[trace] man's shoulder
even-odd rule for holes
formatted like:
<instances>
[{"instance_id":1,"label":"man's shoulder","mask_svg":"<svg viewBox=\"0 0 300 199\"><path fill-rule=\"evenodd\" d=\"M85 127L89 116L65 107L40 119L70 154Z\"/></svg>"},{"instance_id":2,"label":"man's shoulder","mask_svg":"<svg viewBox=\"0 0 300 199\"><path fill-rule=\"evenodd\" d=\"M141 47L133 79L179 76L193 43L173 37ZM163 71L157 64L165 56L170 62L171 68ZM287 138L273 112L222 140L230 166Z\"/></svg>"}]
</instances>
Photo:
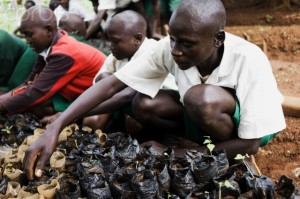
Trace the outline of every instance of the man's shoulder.
<instances>
[{"instance_id":1,"label":"man's shoulder","mask_svg":"<svg viewBox=\"0 0 300 199\"><path fill-rule=\"evenodd\" d=\"M65 34L59 39L58 39L57 43L52 46L52 54L55 53L60 53L68 55L74 55L79 56L78 52L80 52L81 55L85 55L93 53L97 54L97 56L102 56L102 55L106 57L103 53L96 48L87 44L83 42L78 41L74 38L71 36L69 36L65 31Z\"/></svg>"},{"instance_id":2,"label":"man's shoulder","mask_svg":"<svg viewBox=\"0 0 300 199\"><path fill-rule=\"evenodd\" d=\"M226 33L226 36L224 44L226 53L228 55L232 55L240 57L250 57L258 59L260 57L264 57L266 56L262 50L256 45L246 40L245 39L229 33Z\"/></svg>"}]
</instances>

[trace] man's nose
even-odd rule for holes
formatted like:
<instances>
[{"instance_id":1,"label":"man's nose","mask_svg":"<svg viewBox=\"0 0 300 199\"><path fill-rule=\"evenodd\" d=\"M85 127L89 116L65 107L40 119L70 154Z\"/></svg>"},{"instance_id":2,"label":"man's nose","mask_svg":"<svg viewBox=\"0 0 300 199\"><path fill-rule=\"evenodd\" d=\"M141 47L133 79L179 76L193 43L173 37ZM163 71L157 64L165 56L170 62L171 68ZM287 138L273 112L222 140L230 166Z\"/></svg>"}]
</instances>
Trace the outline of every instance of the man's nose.
<instances>
[{"instance_id":1,"label":"man's nose","mask_svg":"<svg viewBox=\"0 0 300 199\"><path fill-rule=\"evenodd\" d=\"M182 51L178 48L176 44L172 45L174 46L171 46L171 54L174 56L181 56L182 55Z\"/></svg>"}]
</instances>

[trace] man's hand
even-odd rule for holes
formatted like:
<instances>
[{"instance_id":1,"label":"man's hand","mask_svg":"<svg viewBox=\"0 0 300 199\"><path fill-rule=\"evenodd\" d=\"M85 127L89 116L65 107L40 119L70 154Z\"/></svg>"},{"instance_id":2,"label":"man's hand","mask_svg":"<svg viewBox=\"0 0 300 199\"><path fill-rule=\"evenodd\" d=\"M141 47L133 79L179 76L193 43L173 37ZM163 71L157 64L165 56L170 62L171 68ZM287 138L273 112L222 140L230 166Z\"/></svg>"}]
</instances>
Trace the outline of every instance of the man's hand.
<instances>
[{"instance_id":1,"label":"man's hand","mask_svg":"<svg viewBox=\"0 0 300 199\"><path fill-rule=\"evenodd\" d=\"M41 120L40 118L40 123L44 125L50 124L51 123L55 121L62 113L63 112L57 112L56 114L52 115L44 116Z\"/></svg>"},{"instance_id":2,"label":"man's hand","mask_svg":"<svg viewBox=\"0 0 300 199\"><path fill-rule=\"evenodd\" d=\"M35 142L31 144L31 145L26 152L25 155L23 162L23 166L26 173L27 177L29 180L33 180L34 178L33 170L35 169L35 176L37 177L41 177L42 173L47 161L51 156L55 149L57 144L58 137L52 134L52 136L50 131L46 130Z\"/></svg>"}]
</instances>

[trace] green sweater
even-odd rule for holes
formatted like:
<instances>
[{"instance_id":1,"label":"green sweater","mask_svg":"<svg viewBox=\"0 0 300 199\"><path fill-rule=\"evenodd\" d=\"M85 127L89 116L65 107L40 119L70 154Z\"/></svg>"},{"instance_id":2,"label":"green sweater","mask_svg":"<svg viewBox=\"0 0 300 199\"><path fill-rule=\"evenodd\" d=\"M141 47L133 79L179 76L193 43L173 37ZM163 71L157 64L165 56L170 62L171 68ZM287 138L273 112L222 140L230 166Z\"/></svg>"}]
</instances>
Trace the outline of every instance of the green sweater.
<instances>
[{"instance_id":1,"label":"green sweater","mask_svg":"<svg viewBox=\"0 0 300 199\"><path fill-rule=\"evenodd\" d=\"M0 91L8 91L18 86L25 81L30 73L35 62L37 54L31 50L31 49L24 41L9 33L4 30L0 29L0 87Z\"/></svg>"}]
</instances>

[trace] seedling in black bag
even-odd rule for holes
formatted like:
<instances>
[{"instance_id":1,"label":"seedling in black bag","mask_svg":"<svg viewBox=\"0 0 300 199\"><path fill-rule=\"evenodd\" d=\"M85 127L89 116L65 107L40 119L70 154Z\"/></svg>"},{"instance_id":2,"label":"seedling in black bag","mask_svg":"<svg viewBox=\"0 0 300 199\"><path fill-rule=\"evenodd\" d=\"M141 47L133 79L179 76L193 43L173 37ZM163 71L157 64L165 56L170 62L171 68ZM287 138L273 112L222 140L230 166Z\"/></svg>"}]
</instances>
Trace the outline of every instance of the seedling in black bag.
<instances>
[{"instance_id":1,"label":"seedling in black bag","mask_svg":"<svg viewBox=\"0 0 300 199\"><path fill-rule=\"evenodd\" d=\"M10 127L6 126L6 128L2 129L1 130L1 131L6 133L9 134L11 133L11 130L13 126L12 124Z\"/></svg>"},{"instance_id":2,"label":"seedling in black bag","mask_svg":"<svg viewBox=\"0 0 300 199\"><path fill-rule=\"evenodd\" d=\"M218 183L219 187L219 199L223 198L221 196L221 190L223 186L227 187L228 188L234 189L234 188L231 183L227 180L223 181L225 182L220 182Z\"/></svg>"},{"instance_id":3,"label":"seedling in black bag","mask_svg":"<svg viewBox=\"0 0 300 199\"><path fill-rule=\"evenodd\" d=\"M246 152L245 156L241 155L242 154L237 154L235 158L233 159L238 160L242 160L244 164L251 175L253 179L254 177L254 176L251 170L248 165L245 161L245 158L249 158L249 156Z\"/></svg>"},{"instance_id":4,"label":"seedling in black bag","mask_svg":"<svg viewBox=\"0 0 300 199\"><path fill-rule=\"evenodd\" d=\"M207 140L206 138L203 144L207 144L206 145L209 150L211 156L212 154L212 152L215 147L214 143L213 145L212 143L212 139L211 141L210 136L203 136L207 138Z\"/></svg>"},{"instance_id":5,"label":"seedling in black bag","mask_svg":"<svg viewBox=\"0 0 300 199\"><path fill-rule=\"evenodd\" d=\"M4 169L4 170L8 168L12 168L13 164L11 163L7 163Z\"/></svg>"}]
</instances>

